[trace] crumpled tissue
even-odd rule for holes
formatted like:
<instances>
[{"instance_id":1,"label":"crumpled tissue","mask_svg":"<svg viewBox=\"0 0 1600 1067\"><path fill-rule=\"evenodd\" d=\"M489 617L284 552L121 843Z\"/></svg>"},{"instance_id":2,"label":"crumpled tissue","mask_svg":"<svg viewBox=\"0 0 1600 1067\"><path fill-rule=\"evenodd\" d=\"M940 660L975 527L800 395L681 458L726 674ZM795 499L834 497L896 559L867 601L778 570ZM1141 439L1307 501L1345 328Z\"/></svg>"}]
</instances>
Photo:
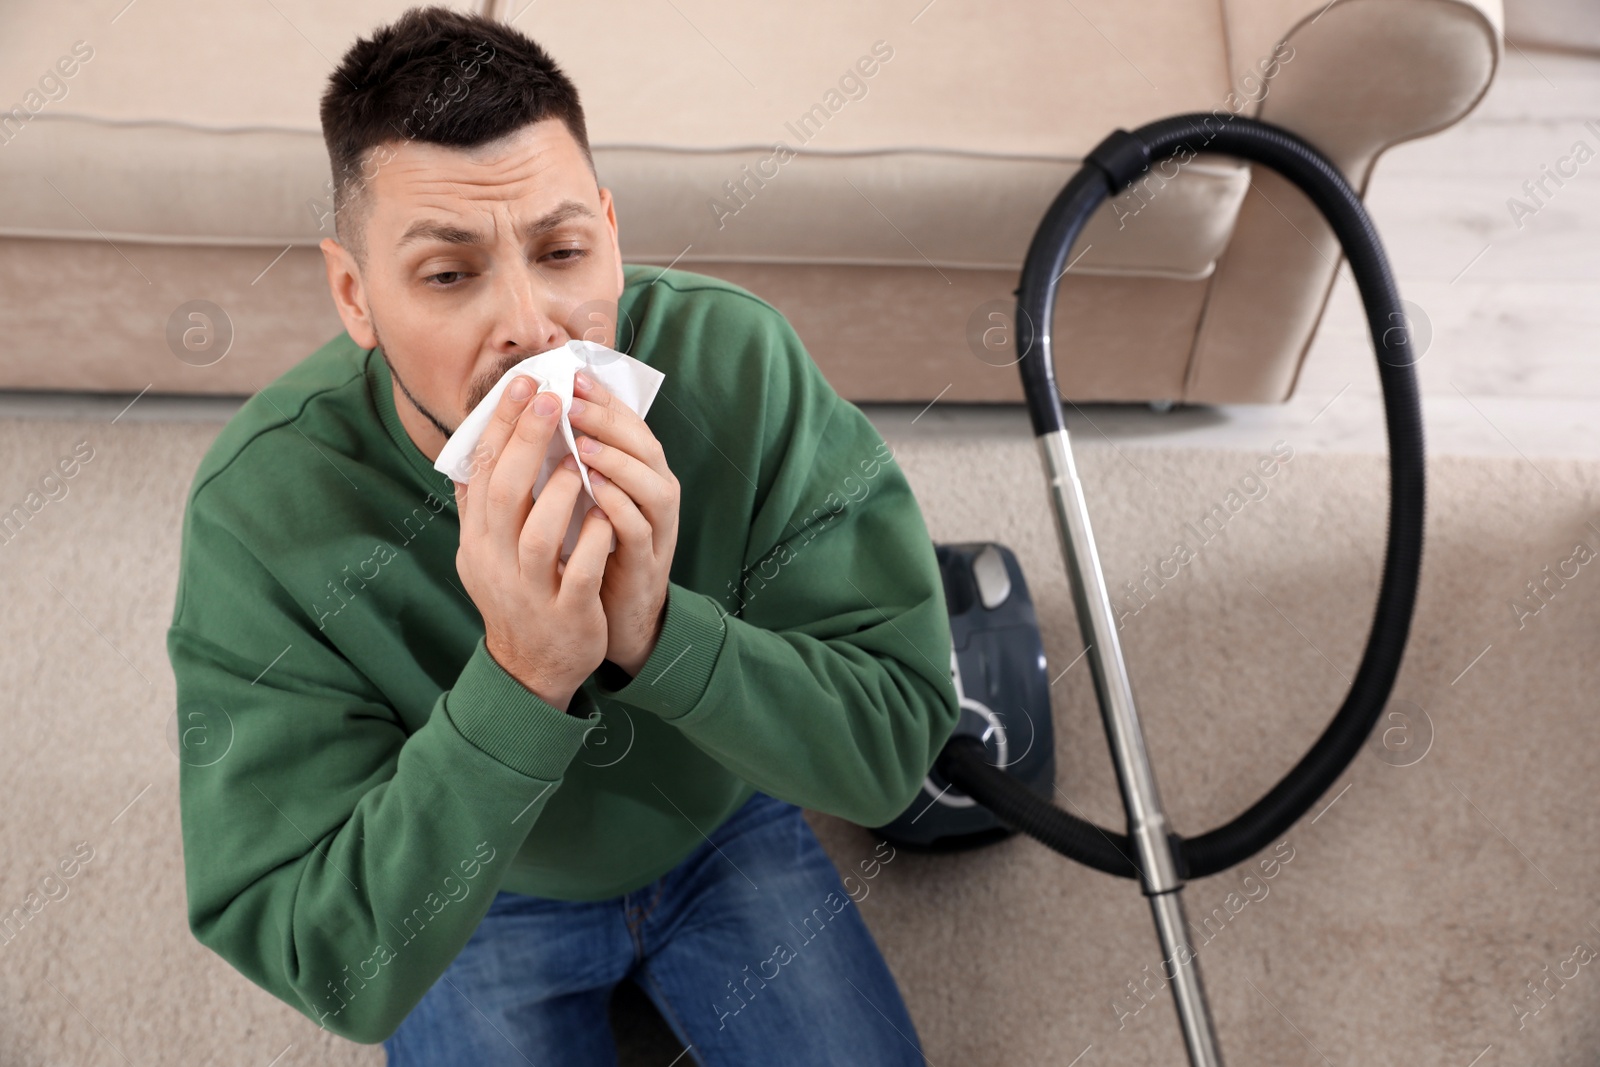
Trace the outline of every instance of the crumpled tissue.
<instances>
[{"instance_id":1,"label":"crumpled tissue","mask_svg":"<svg viewBox=\"0 0 1600 1067\"><path fill-rule=\"evenodd\" d=\"M578 499L559 555L564 562L574 550L586 510L596 502L590 485L588 468L578 451L569 417L576 371L581 369L642 417L648 412L665 377L662 372L626 354L591 341L574 339L559 347L528 358L507 371L465 419L441 449L433 468L464 484L471 480L474 452L506 388L517 375L527 374L536 380L535 397L539 391L552 391L560 397L559 435L553 437L532 491L535 499L555 469L569 452L575 457L584 488ZM614 531L608 553L616 547Z\"/></svg>"}]
</instances>

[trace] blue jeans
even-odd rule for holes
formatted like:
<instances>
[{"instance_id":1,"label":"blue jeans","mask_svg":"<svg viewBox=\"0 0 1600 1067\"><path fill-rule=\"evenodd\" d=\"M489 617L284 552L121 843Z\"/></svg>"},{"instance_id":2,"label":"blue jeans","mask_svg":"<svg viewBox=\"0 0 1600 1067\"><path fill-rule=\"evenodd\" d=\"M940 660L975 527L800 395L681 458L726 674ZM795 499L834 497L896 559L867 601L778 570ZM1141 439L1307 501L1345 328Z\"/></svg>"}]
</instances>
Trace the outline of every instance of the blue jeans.
<instances>
[{"instance_id":1,"label":"blue jeans","mask_svg":"<svg viewBox=\"0 0 1600 1067\"><path fill-rule=\"evenodd\" d=\"M639 983L696 1063L708 1067L817 1067L851 1062L886 1067L924 1065L920 1042L896 984L842 878L796 805L757 792L676 867L652 884L623 896L595 902L566 902L501 891L463 950L385 1044L390 1067L516 1066L613 1067L618 1062L608 1014L611 993L623 979Z\"/></svg>"}]
</instances>

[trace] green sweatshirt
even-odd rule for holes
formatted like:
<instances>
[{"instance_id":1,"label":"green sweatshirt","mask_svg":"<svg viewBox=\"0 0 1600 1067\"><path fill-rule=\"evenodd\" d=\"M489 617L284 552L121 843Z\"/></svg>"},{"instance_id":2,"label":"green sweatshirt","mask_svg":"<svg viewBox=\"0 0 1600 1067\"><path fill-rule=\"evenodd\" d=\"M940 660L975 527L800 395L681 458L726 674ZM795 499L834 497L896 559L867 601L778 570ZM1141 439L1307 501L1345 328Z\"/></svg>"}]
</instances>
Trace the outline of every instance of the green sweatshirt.
<instances>
[{"instance_id":1,"label":"green sweatshirt","mask_svg":"<svg viewBox=\"0 0 1600 1067\"><path fill-rule=\"evenodd\" d=\"M680 522L661 639L635 679L609 663L587 679L564 713L523 687L487 654L482 619L454 570L460 530L451 482L417 448L398 419L385 359L342 334L249 399L221 431L195 473L183 520L180 575L167 645L176 680L180 757L180 803L189 923L194 936L254 982L336 1034L366 1044L386 1040L460 952L500 889L562 900L602 900L644 887L675 866L756 790L870 827L906 811L958 719L946 602L930 536L901 469L865 414L835 393L779 311L736 285L691 272L627 264L616 346L666 374L647 420L681 486Z\"/></svg>"}]
</instances>

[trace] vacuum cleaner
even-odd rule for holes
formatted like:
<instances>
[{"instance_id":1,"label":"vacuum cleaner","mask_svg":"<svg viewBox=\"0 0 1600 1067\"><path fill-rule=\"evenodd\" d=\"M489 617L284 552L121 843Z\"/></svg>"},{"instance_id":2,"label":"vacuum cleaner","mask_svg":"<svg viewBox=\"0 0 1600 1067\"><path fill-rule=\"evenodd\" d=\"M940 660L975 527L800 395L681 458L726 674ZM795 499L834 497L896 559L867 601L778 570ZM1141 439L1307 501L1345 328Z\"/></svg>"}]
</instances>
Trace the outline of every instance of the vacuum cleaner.
<instances>
[{"instance_id":1,"label":"vacuum cleaner","mask_svg":"<svg viewBox=\"0 0 1600 1067\"><path fill-rule=\"evenodd\" d=\"M1014 555L998 544L936 545L952 626L952 678L961 697L961 718L911 806L891 823L869 829L894 845L930 852L975 848L1023 832L1070 858L1106 873L1138 880L1150 905L1164 957L1174 968L1171 986L1189 1060L1196 1067L1222 1067L1196 955L1187 943L1181 892L1186 879L1215 875L1247 859L1278 839L1322 797L1359 752L1389 698L1406 645L1419 581L1424 515L1423 433L1409 326L1377 233L1359 198L1333 162L1292 131L1241 116L1196 112L1112 133L1096 147L1051 204L1032 240L1016 291L1015 335L1025 396L1126 817L1125 831L1099 827L1053 805L1054 749L1044 652L1032 603ZM1160 801L1054 379L1051 335L1056 289L1072 247L1093 212L1161 161L1204 152L1232 155L1279 172L1306 194L1330 224L1351 267L1370 325L1385 406L1390 493L1386 554L1369 637L1342 705L1309 751L1267 794L1224 826L1194 836L1171 830Z\"/></svg>"}]
</instances>

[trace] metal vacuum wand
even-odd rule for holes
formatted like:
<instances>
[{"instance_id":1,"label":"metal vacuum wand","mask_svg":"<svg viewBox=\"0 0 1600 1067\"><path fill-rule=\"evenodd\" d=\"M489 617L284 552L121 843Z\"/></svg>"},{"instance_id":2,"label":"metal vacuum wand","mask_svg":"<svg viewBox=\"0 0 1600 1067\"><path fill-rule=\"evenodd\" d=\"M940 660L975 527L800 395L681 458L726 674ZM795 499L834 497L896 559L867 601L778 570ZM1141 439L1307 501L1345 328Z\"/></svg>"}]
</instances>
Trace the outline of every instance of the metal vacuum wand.
<instances>
[{"instance_id":1,"label":"metal vacuum wand","mask_svg":"<svg viewBox=\"0 0 1600 1067\"><path fill-rule=\"evenodd\" d=\"M1172 962L1174 1000L1190 1060L1197 1067L1223 1067L1195 954L1185 939L1186 922L1180 894L1184 884L1179 875L1120 644L1080 480L1071 453L1065 426L1036 438L1048 481L1052 507L1104 725L1128 819L1128 831L1144 894L1148 897L1165 958Z\"/></svg>"}]
</instances>

